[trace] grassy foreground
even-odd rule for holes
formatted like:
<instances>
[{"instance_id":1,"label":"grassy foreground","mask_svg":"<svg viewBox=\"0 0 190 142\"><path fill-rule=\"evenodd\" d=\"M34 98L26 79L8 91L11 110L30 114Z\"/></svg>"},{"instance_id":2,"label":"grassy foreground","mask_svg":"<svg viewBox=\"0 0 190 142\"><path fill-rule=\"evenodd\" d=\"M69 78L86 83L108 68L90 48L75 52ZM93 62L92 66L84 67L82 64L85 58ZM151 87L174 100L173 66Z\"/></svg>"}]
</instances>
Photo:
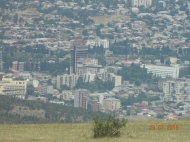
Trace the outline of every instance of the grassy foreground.
<instances>
[{"instance_id":1,"label":"grassy foreground","mask_svg":"<svg viewBox=\"0 0 190 142\"><path fill-rule=\"evenodd\" d=\"M22 124L16 125L18 124L10 125L4 124L0 125L0 142L97 142L95 141L102 142L190 142L190 119L187 120L169 121L162 121L140 122L131 122L127 123L126 127L121 129L121 137L117 138L111 138L93 139L92 124L87 123L85 124L28 124ZM151 124L157 126L162 124L166 129L168 125L178 125L178 130L149 130Z\"/></svg>"}]
</instances>

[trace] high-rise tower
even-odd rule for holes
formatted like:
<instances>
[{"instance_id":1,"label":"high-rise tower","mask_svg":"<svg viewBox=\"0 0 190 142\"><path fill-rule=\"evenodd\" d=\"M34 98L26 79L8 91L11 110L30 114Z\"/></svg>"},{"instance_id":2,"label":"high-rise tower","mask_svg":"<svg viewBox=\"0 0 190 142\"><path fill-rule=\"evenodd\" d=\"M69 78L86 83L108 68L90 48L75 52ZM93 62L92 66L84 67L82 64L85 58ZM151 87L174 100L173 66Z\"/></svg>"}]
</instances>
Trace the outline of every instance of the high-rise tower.
<instances>
[{"instance_id":1,"label":"high-rise tower","mask_svg":"<svg viewBox=\"0 0 190 142\"><path fill-rule=\"evenodd\" d=\"M82 39L82 36L77 36L74 41L71 45L70 50L70 74L76 74L76 70L77 64L78 59L83 58L88 58L88 47L85 45L86 43L87 42Z\"/></svg>"}]
</instances>

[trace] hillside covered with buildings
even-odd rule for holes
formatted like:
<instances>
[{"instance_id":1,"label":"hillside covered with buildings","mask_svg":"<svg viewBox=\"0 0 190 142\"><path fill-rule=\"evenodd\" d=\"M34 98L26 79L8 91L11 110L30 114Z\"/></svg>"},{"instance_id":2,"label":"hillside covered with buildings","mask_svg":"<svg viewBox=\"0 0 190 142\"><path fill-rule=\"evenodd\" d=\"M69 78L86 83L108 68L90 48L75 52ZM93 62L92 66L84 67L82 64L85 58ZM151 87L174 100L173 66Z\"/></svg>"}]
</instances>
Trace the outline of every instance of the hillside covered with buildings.
<instances>
[{"instance_id":1,"label":"hillside covered with buildings","mask_svg":"<svg viewBox=\"0 0 190 142\"><path fill-rule=\"evenodd\" d=\"M6 0L0 0L0 67L1 71L0 76L0 95L12 96L29 101L37 101L50 105L50 103L72 107L86 109L90 112L102 112L107 114L111 113L116 117L121 118L146 116L152 118L175 120L188 117L190 116L190 26L190 2L186 0L81 0Z\"/></svg>"}]
</instances>

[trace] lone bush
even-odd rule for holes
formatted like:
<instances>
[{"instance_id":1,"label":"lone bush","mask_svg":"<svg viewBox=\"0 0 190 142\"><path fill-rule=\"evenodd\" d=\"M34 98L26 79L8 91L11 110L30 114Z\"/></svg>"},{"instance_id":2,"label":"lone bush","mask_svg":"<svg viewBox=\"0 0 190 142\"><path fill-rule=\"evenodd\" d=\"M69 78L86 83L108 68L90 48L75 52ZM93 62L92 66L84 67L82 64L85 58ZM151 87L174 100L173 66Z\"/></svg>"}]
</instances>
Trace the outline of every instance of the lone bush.
<instances>
[{"instance_id":1,"label":"lone bush","mask_svg":"<svg viewBox=\"0 0 190 142\"><path fill-rule=\"evenodd\" d=\"M127 121L125 120L120 121L119 119L114 119L113 116L109 115L110 116L106 119L100 119L99 117L95 117L93 118L94 122L93 133L94 131L94 138L99 138L108 136L111 137L119 137L120 135L120 128L124 127L125 126Z\"/></svg>"}]
</instances>

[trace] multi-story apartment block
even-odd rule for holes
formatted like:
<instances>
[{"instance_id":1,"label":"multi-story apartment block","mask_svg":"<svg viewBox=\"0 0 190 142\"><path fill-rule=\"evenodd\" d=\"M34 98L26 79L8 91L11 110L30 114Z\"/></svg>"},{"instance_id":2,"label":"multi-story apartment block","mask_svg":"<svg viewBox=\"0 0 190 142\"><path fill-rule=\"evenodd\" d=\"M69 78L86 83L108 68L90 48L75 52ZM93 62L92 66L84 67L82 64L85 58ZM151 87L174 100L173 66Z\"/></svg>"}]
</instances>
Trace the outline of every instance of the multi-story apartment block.
<instances>
[{"instance_id":1,"label":"multi-story apartment block","mask_svg":"<svg viewBox=\"0 0 190 142\"><path fill-rule=\"evenodd\" d=\"M88 72L93 73L91 74L95 74L99 72L102 67L103 69L102 65L98 65L98 61L97 59L85 58L80 58L77 62L76 71L76 73L79 77L83 77L84 74Z\"/></svg>"},{"instance_id":2,"label":"multi-story apartment block","mask_svg":"<svg viewBox=\"0 0 190 142\"><path fill-rule=\"evenodd\" d=\"M88 103L90 92L88 90L82 89L78 89L80 90L75 90L74 93L74 107L80 107L86 109L88 108Z\"/></svg>"},{"instance_id":3,"label":"multi-story apartment block","mask_svg":"<svg viewBox=\"0 0 190 142\"><path fill-rule=\"evenodd\" d=\"M179 65L164 66L158 65L146 65L147 71L149 73L151 73L156 76L163 78L171 77L177 79L179 76Z\"/></svg>"},{"instance_id":4,"label":"multi-story apartment block","mask_svg":"<svg viewBox=\"0 0 190 142\"><path fill-rule=\"evenodd\" d=\"M23 72L24 70L24 62L19 62L18 67L18 71Z\"/></svg>"},{"instance_id":5,"label":"multi-story apartment block","mask_svg":"<svg viewBox=\"0 0 190 142\"><path fill-rule=\"evenodd\" d=\"M71 88L73 88L77 83L78 79L78 75L73 74L67 75L69 74L65 74L63 75L58 75L57 78L57 88L59 88L60 90L61 86L62 85L66 85Z\"/></svg>"},{"instance_id":6,"label":"multi-story apartment block","mask_svg":"<svg viewBox=\"0 0 190 142\"><path fill-rule=\"evenodd\" d=\"M110 73L111 77L111 81L113 82L115 87L118 86L120 86L122 83L122 76L115 75L114 73Z\"/></svg>"},{"instance_id":7,"label":"multi-story apartment block","mask_svg":"<svg viewBox=\"0 0 190 142\"><path fill-rule=\"evenodd\" d=\"M39 94L42 95L42 96L47 94L47 83L41 83L43 84L39 84Z\"/></svg>"},{"instance_id":8,"label":"multi-story apartment block","mask_svg":"<svg viewBox=\"0 0 190 142\"><path fill-rule=\"evenodd\" d=\"M24 62L13 61L12 63L12 67L8 69L10 69L10 70L23 72L24 70Z\"/></svg>"},{"instance_id":9,"label":"multi-story apartment block","mask_svg":"<svg viewBox=\"0 0 190 142\"><path fill-rule=\"evenodd\" d=\"M2 78L2 80L0 82L0 94L3 95L12 95L22 99L26 99L25 98L27 87L27 83L26 81L14 80L11 78Z\"/></svg>"},{"instance_id":10,"label":"multi-story apartment block","mask_svg":"<svg viewBox=\"0 0 190 142\"><path fill-rule=\"evenodd\" d=\"M163 100L166 101L173 101L177 102L177 103L186 101L190 101L190 85L189 80L167 80L163 82Z\"/></svg>"},{"instance_id":11,"label":"multi-story apartment block","mask_svg":"<svg viewBox=\"0 0 190 142\"><path fill-rule=\"evenodd\" d=\"M69 100L69 92L67 91L62 91L61 98L63 100Z\"/></svg>"},{"instance_id":12,"label":"multi-story apartment block","mask_svg":"<svg viewBox=\"0 0 190 142\"><path fill-rule=\"evenodd\" d=\"M106 71L100 71L97 75L99 79L100 79L104 82L111 81L113 82L115 87L121 85L122 83L122 76L115 75L114 73L109 73Z\"/></svg>"},{"instance_id":13,"label":"multi-story apartment block","mask_svg":"<svg viewBox=\"0 0 190 142\"><path fill-rule=\"evenodd\" d=\"M132 4L132 6L136 7L143 6L148 7L152 5L152 0L131 0Z\"/></svg>"},{"instance_id":14,"label":"multi-story apartment block","mask_svg":"<svg viewBox=\"0 0 190 142\"><path fill-rule=\"evenodd\" d=\"M117 110L121 108L121 104L119 99L111 98L107 98L109 99L104 99L103 102L103 108L106 110L111 110L109 111Z\"/></svg>"}]
</instances>

